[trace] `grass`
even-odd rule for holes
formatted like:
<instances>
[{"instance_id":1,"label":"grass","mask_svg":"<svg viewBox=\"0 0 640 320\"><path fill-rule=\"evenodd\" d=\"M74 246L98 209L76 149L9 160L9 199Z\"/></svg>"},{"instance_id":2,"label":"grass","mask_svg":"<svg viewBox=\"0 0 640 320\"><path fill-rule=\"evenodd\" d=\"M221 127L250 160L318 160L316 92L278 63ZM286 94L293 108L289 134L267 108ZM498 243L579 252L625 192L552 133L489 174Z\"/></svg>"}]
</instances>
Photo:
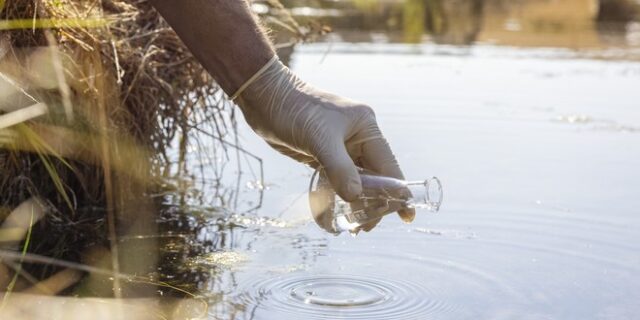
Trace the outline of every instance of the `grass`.
<instances>
[{"instance_id":1,"label":"grass","mask_svg":"<svg viewBox=\"0 0 640 320\"><path fill-rule=\"evenodd\" d=\"M32 208L26 237L25 238L18 266L16 271L11 280L7 286L1 303L0 304L0 313L4 309L12 291L14 288L22 267L22 264L27 253L29 246L34 222L34 218L33 205Z\"/></svg>"},{"instance_id":2,"label":"grass","mask_svg":"<svg viewBox=\"0 0 640 320\"><path fill-rule=\"evenodd\" d=\"M33 197L39 198L47 214L40 221L31 221L20 251L7 246L8 242L0 242L0 263L14 267L1 304L6 307L11 292L46 292L37 288L52 285L55 294L110 297L156 296L158 288L167 288L176 295L197 300L192 284L170 283L157 274L157 263L165 263L156 251L163 234L157 228L158 204L164 201L176 202L186 209L195 200L188 196L188 179L216 186L229 169L241 175L246 162L259 163L259 172L253 172L251 165L245 166L262 183L262 160L238 144L232 106L226 96L147 2L128 0L9 0L0 2L0 87L0 128L0 212L8 212ZM278 1L272 0L270 21L302 41L311 38L311 31L297 24ZM233 213L241 184L238 177L234 192L214 192L212 197L195 199L204 207L217 201L227 207L223 212ZM205 170L192 172L193 163L210 163L214 177L205 176ZM188 150L211 144L215 146L211 154L189 155ZM147 247L121 240L149 236L152 240ZM232 156L236 157L235 170L226 164ZM5 223L6 216L0 214L0 229ZM2 236L15 234L3 229ZM138 288L143 284L156 289Z\"/></svg>"},{"instance_id":3,"label":"grass","mask_svg":"<svg viewBox=\"0 0 640 320\"><path fill-rule=\"evenodd\" d=\"M16 133L24 139L24 140L29 142L34 152L40 159L42 164L46 170L53 185L58 192L63 198L66 204L72 213L74 210L74 206L65 188L63 180L56 169L49 157L53 157L68 168L73 170L73 167L62 157L43 141L41 137L37 134L28 126L22 123L15 126Z\"/></svg>"},{"instance_id":4,"label":"grass","mask_svg":"<svg viewBox=\"0 0 640 320\"><path fill-rule=\"evenodd\" d=\"M77 19L71 18L69 19L17 19L0 21L0 30L32 29L62 28L102 28L108 26L108 21L104 19Z\"/></svg>"}]
</instances>

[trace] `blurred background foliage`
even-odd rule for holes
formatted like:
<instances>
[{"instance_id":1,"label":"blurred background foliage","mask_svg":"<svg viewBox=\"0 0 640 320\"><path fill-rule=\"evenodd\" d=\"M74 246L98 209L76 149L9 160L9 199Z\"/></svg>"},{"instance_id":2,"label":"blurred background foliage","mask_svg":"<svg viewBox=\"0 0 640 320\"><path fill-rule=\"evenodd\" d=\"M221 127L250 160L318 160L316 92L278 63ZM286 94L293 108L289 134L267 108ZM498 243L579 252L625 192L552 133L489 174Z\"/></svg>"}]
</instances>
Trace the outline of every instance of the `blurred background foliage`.
<instances>
[{"instance_id":1,"label":"blurred background foliage","mask_svg":"<svg viewBox=\"0 0 640 320\"><path fill-rule=\"evenodd\" d=\"M316 19L330 26L344 37L345 41L368 41L360 35L360 40L354 31L374 31L388 33L391 42L418 43L424 41L432 41L443 44L466 45L481 42L523 46L547 46L590 47L599 46L608 41L618 41L613 35L629 27L628 23L635 21L639 18L640 2L633 0L433 0L406 0L402 1L384 0L325 1L321 0L290 0L282 2L291 9L297 19L303 21L307 18Z\"/></svg>"}]
</instances>

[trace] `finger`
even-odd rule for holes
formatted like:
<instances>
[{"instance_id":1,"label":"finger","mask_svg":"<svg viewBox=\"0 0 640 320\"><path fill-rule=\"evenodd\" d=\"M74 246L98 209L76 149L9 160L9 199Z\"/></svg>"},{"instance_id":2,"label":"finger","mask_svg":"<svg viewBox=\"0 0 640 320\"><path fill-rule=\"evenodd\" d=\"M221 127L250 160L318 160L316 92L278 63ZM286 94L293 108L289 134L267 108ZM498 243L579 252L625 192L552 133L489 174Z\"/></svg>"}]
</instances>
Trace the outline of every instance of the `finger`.
<instances>
[{"instance_id":1,"label":"finger","mask_svg":"<svg viewBox=\"0 0 640 320\"><path fill-rule=\"evenodd\" d=\"M379 138L364 142L362 148L362 156L361 161L364 168L371 170L379 174L399 179L404 179L404 176L399 166L398 162L391 149L386 139L382 135L377 127L376 129ZM404 222L409 223L415 219L415 209L411 208L403 208L397 211L399 215Z\"/></svg>"},{"instance_id":2,"label":"finger","mask_svg":"<svg viewBox=\"0 0 640 320\"><path fill-rule=\"evenodd\" d=\"M375 228L380 221L382 220L382 215L383 217L386 213L390 212L390 206L388 202L383 202L385 203L380 203L378 207L374 209L371 209L367 214L373 217L378 217L380 218L375 218L368 222L363 224L360 226L360 230L365 230L363 231L368 232Z\"/></svg>"},{"instance_id":3,"label":"finger","mask_svg":"<svg viewBox=\"0 0 640 320\"><path fill-rule=\"evenodd\" d=\"M344 200L348 202L355 201L362 192L362 187L359 173L356 167L348 153L342 141L335 141L334 143L330 143L326 149L319 153L318 158L319 163L324 169L331 185L338 195Z\"/></svg>"},{"instance_id":4,"label":"finger","mask_svg":"<svg viewBox=\"0 0 640 320\"><path fill-rule=\"evenodd\" d=\"M360 226L360 229L366 231L364 232L369 232L376 227L378 223L382 220L382 218L378 218Z\"/></svg>"},{"instance_id":5,"label":"finger","mask_svg":"<svg viewBox=\"0 0 640 320\"><path fill-rule=\"evenodd\" d=\"M377 133L372 134L378 137L364 142L363 141L362 150L362 157L360 160L365 168L373 171L379 174L403 180L404 176L394 155L387 141L378 130L380 129L376 129Z\"/></svg>"},{"instance_id":6,"label":"finger","mask_svg":"<svg viewBox=\"0 0 640 320\"><path fill-rule=\"evenodd\" d=\"M415 209L413 208L403 208L399 210L398 209L398 214L405 223L411 223L415 219L416 213Z\"/></svg>"}]
</instances>

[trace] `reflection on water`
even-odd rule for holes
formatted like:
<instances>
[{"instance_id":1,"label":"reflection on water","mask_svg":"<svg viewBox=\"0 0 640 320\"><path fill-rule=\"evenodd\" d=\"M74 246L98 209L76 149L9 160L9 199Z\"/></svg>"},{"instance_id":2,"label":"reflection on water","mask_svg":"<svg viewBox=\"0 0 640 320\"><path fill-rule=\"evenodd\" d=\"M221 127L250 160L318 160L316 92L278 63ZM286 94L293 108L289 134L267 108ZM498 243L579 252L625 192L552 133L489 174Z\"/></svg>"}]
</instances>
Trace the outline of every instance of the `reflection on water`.
<instances>
[{"instance_id":1,"label":"reflection on water","mask_svg":"<svg viewBox=\"0 0 640 320\"><path fill-rule=\"evenodd\" d=\"M477 40L485 42L495 42L519 46L545 46L578 48L589 47L597 47L603 45L600 41L596 23L599 2L595 0L566 0L560 2L536 1L526 1L523 6L504 4L503 6L495 5L489 7L487 11L492 13L484 19L483 31ZM602 30L604 34L607 30Z\"/></svg>"},{"instance_id":2,"label":"reflection on water","mask_svg":"<svg viewBox=\"0 0 640 320\"><path fill-rule=\"evenodd\" d=\"M374 42L379 41L417 43L428 41L444 44L465 45L477 43L493 43L505 45L536 47L542 46L578 48L588 48L608 46L638 46L636 25L633 21L638 15L640 5L631 0L571 0L555 1L533 0L514 1L494 0L415 0L393 1L299 1L288 1L290 5L296 8L293 12L300 19L318 19L333 27L336 31L331 37L335 40L350 42Z\"/></svg>"}]
</instances>

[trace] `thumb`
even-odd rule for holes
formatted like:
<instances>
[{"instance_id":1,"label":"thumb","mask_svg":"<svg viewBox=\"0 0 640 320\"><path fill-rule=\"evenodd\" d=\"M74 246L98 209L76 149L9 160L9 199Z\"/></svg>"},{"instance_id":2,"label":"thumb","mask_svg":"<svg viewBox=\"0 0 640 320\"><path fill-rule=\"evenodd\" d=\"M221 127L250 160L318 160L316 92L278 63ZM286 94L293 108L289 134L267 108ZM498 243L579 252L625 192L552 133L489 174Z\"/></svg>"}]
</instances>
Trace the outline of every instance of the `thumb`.
<instances>
[{"instance_id":1,"label":"thumb","mask_svg":"<svg viewBox=\"0 0 640 320\"><path fill-rule=\"evenodd\" d=\"M359 173L353 161L349 155L343 142L339 141L331 145L335 146L318 154L318 161L323 168L332 187L341 198L348 202L355 201L362 192L362 187Z\"/></svg>"},{"instance_id":2,"label":"thumb","mask_svg":"<svg viewBox=\"0 0 640 320\"><path fill-rule=\"evenodd\" d=\"M383 175L399 179L404 179L404 176L394 155L387 141L382 136L380 132L380 137L381 138L365 142L363 146L363 167ZM415 218L415 209L411 208L400 208L398 213L402 220L407 223L412 222Z\"/></svg>"}]
</instances>

